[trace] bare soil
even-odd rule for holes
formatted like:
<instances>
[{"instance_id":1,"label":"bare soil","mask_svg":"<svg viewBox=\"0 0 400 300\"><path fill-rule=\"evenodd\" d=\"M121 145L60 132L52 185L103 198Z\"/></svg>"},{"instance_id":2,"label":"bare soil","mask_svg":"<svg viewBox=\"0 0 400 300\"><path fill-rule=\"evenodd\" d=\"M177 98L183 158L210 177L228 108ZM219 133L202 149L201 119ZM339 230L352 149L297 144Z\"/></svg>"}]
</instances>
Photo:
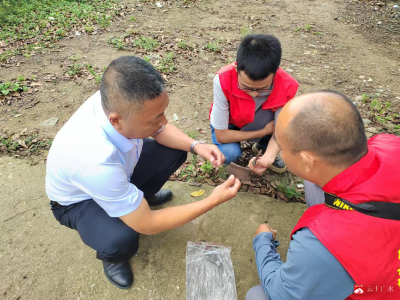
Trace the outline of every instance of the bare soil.
<instances>
[{"instance_id":1,"label":"bare soil","mask_svg":"<svg viewBox=\"0 0 400 300\"><path fill-rule=\"evenodd\" d=\"M75 64L91 64L99 71L117 57L125 55L151 56L153 62L168 52L174 52L176 71L165 75L171 103L167 109L167 118L185 132L195 132L199 138L211 141L208 117L209 109L212 99L212 79L218 68L235 60L235 52L243 34L248 32L273 34L279 38L283 47L282 67L300 82L299 94L322 89L334 89L342 92L354 100L363 117L368 120L366 128L368 137L381 132L397 133L396 128L400 121L397 116L382 124L371 113L371 99L391 103L391 113L399 113L400 107L399 23L398 11L392 8L399 1L379 1L383 5L362 1L304 0L294 1L286 0L212 1L208 0L188 1L160 1L163 7L158 7L154 1L124 1L130 11L111 25L106 31L91 35L83 34L79 36L74 34L59 41L57 48L45 50L29 58L16 57L11 64L0 67L0 82L14 80L20 74L26 77L36 76L33 90L8 103L0 100L0 134L10 136L24 132L36 132L41 139L52 138L83 102L98 89L98 85L89 73L74 77L66 76L68 66ZM19 152L5 154L0 160L4 166L12 165L15 171L0 177L1 186L7 189L2 191L0 222L1 234L0 258L5 264L4 254L12 252L22 257L6 264L14 263L10 271L23 269L31 273L37 268L36 264L46 262L26 263L38 250L37 240L44 239L45 229L31 237L32 227L24 228L28 224L40 225L31 220L35 212L28 211L25 215L19 231L9 224L19 217L6 221L9 217L48 201L44 198L39 201L32 190L26 199L26 190L44 180L30 175L32 182L22 184L21 177L26 171L30 174L43 174L46 153L45 149L40 155L29 155L30 167L23 163L11 162L7 156L21 156ZM43 299L44 285L49 284L41 280L18 277L8 273L7 281L1 276L0 298L13 299ZM127 30L136 34L152 37L161 42L156 52L145 52L132 46L120 51L107 43L108 39L123 35ZM51 275L72 285L70 274L51 271ZM55 127L43 127L38 124L52 117L60 119ZM208 42L221 45L221 51L214 52L204 48ZM77 295L61 294L52 296L62 299L77 299ZM178 47L179 39L188 43L189 47L186 51ZM66 253L58 253L58 257L73 258ZM57 226L50 218L45 226ZM14 201L3 201L9 193ZM360 98L363 94L369 97L365 102ZM44 196L44 185L38 195ZM240 296L244 298L245 291L240 291ZM80 58L75 62L69 57ZM388 112L383 112L381 116L387 116ZM11 243L15 250L9 250Z\"/></svg>"}]
</instances>

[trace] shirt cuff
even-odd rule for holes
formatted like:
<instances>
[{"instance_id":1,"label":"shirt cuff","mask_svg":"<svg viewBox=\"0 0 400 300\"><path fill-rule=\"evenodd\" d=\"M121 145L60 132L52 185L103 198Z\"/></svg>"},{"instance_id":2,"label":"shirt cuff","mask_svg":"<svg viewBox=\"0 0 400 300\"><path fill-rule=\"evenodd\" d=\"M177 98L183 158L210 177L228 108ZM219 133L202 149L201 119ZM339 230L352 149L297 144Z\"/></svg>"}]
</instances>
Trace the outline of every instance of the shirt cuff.
<instances>
[{"instance_id":1,"label":"shirt cuff","mask_svg":"<svg viewBox=\"0 0 400 300\"><path fill-rule=\"evenodd\" d=\"M256 249L263 245L271 245L275 250L275 245L273 242L273 236L271 232L262 232L256 236L253 241L253 248L256 252Z\"/></svg>"}]
</instances>

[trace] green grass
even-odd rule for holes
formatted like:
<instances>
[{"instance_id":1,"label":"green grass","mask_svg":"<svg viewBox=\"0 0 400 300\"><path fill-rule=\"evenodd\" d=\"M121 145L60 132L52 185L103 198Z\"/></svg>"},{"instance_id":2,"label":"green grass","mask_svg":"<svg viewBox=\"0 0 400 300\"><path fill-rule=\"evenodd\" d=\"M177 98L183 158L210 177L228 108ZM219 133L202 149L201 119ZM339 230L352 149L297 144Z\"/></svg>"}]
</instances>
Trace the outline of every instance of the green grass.
<instances>
[{"instance_id":1,"label":"green grass","mask_svg":"<svg viewBox=\"0 0 400 300\"><path fill-rule=\"evenodd\" d=\"M185 41L181 40L178 42L178 47L182 49L187 50L189 47L187 43Z\"/></svg>"},{"instance_id":2,"label":"green grass","mask_svg":"<svg viewBox=\"0 0 400 300\"><path fill-rule=\"evenodd\" d=\"M156 67L160 72L165 73L171 73L175 72L177 68L173 60L175 56L174 52L169 52L165 57L161 59L159 63Z\"/></svg>"},{"instance_id":3,"label":"green grass","mask_svg":"<svg viewBox=\"0 0 400 300\"><path fill-rule=\"evenodd\" d=\"M6 44L7 49L0 57L0 61L4 61L12 56L20 54L29 57L31 51L38 47L42 48L54 46L53 42L77 30L84 29L89 33L94 32L94 26L101 28L107 27L110 23L112 18L118 13L120 8L115 5L119 0L14 0L1 0L0 5L0 40Z\"/></svg>"},{"instance_id":4,"label":"green grass","mask_svg":"<svg viewBox=\"0 0 400 300\"><path fill-rule=\"evenodd\" d=\"M136 38L135 41L135 46L147 51L153 51L158 47L159 43L155 40L149 37L139 36L141 37Z\"/></svg>"},{"instance_id":5,"label":"green grass","mask_svg":"<svg viewBox=\"0 0 400 300\"><path fill-rule=\"evenodd\" d=\"M204 47L204 49L208 50L212 52L220 52L222 48L218 43L212 43L211 42L207 43Z\"/></svg>"},{"instance_id":6,"label":"green grass","mask_svg":"<svg viewBox=\"0 0 400 300\"><path fill-rule=\"evenodd\" d=\"M11 82L0 83L0 97L9 95L10 93L17 92L24 92L28 90L29 88L21 83L25 78L20 75L19 74L17 81Z\"/></svg>"},{"instance_id":7,"label":"green grass","mask_svg":"<svg viewBox=\"0 0 400 300\"><path fill-rule=\"evenodd\" d=\"M125 49L126 45L127 46L125 42L124 41L125 36L124 35L118 38L116 37L108 39L107 43L113 46L113 47L118 49L121 50Z\"/></svg>"},{"instance_id":8,"label":"green grass","mask_svg":"<svg viewBox=\"0 0 400 300\"><path fill-rule=\"evenodd\" d=\"M53 141L52 139L41 138L36 134L32 134L30 135L24 136L18 139L14 139L11 137L6 137L0 136L0 145L4 153L15 153L20 151L24 151L28 154L34 154L36 155L41 153L45 149L49 149Z\"/></svg>"},{"instance_id":9,"label":"green grass","mask_svg":"<svg viewBox=\"0 0 400 300\"><path fill-rule=\"evenodd\" d=\"M241 26L240 30L240 34L242 38L250 34L251 34L251 30L247 27L243 26Z\"/></svg>"},{"instance_id":10,"label":"green grass","mask_svg":"<svg viewBox=\"0 0 400 300\"><path fill-rule=\"evenodd\" d=\"M294 186L289 185L285 182L284 181L280 181L278 187L277 185L277 190L281 192L286 198L290 200L301 199L303 198L303 195L301 191L297 190L298 189Z\"/></svg>"}]
</instances>

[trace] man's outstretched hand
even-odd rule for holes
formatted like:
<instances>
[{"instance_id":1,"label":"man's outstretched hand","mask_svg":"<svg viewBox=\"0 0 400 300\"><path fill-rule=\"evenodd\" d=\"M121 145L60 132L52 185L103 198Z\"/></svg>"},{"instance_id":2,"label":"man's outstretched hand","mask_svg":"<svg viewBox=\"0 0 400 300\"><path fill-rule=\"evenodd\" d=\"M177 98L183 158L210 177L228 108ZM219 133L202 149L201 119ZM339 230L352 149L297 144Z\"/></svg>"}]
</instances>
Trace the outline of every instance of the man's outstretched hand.
<instances>
[{"instance_id":1,"label":"man's outstretched hand","mask_svg":"<svg viewBox=\"0 0 400 300\"><path fill-rule=\"evenodd\" d=\"M215 188L210 196L216 200L218 204L221 204L235 197L240 188L241 184L240 180L232 175L225 181L225 182Z\"/></svg>"},{"instance_id":2,"label":"man's outstretched hand","mask_svg":"<svg viewBox=\"0 0 400 300\"><path fill-rule=\"evenodd\" d=\"M224 163L225 159L225 157L221 152L216 145L198 143L198 144L195 145L194 150L198 155L204 159L209 161L213 166L215 168L219 167L220 165Z\"/></svg>"}]
</instances>

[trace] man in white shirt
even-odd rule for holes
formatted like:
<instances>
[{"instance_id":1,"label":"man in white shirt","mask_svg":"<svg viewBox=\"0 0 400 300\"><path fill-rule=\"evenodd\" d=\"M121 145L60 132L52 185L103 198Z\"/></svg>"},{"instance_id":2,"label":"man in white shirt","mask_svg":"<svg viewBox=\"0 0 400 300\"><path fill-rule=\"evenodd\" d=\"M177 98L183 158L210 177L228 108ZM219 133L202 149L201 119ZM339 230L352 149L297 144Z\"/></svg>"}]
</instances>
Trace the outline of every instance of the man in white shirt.
<instances>
[{"instance_id":1,"label":"man in white shirt","mask_svg":"<svg viewBox=\"0 0 400 300\"><path fill-rule=\"evenodd\" d=\"M156 234L185 224L218 205L234 197L240 187L240 181L232 177L215 189L211 195L203 200L188 204L152 211L149 207L163 204L172 199L171 191L160 189L168 179L182 164L186 160L187 152L191 151L208 160L216 167L222 164L225 158L215 145L209 145L192 139L168 122L164 113L169 101L164 82L160 75L150 64L139 58L126 55L115 60L108 66L103 76L99 91L84 103L58 133L49 152L47 163L46 190L54 216L61 224L78 231L84 243L97 251L97 258L102 260L106 277L116 286L123 289L129 288L133 282L133 274L128 261L138 250L140 234Z\"/></svg>"}]
</instances>

